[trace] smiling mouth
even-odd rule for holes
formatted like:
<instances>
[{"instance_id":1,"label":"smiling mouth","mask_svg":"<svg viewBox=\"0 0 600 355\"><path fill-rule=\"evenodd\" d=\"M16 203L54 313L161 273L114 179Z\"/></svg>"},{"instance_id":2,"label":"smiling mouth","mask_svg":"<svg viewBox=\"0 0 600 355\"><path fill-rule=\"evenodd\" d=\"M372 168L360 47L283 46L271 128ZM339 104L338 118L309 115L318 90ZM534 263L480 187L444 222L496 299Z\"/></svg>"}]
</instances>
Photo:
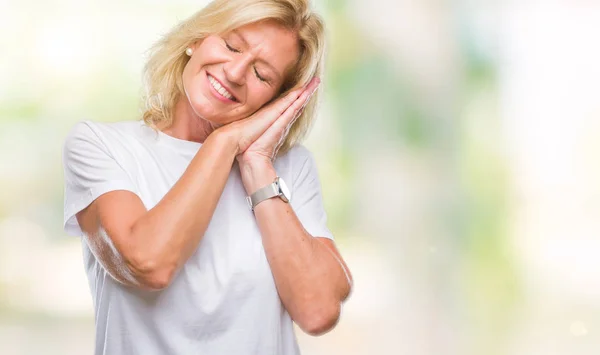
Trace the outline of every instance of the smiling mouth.
<instances>
[{"instance_id":1,"label":"smiling mouth","mask_svg":"<svg viewBox=\"0 0 600 355\"><path fill-rule=\"evenodd\" d=\"M231 93L220 84L221 83L209 74L207 73L208 80L211 86L223 97L235 102L239 102L232 93Z\"/></svg>"}]
</instances>

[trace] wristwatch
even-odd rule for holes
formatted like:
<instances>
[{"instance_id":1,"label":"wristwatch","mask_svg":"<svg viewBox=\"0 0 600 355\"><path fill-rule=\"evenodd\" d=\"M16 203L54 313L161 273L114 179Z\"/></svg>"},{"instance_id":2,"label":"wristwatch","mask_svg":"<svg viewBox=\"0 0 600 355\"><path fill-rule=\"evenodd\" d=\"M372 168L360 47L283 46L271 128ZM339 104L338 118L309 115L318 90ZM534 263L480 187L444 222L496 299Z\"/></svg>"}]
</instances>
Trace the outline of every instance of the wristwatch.
<instances>
[{"instance_id":1,"label":"wristwatch","mask_svg":"<svg viewBox=\"0 0 600 355\"><path fill-rule=\"evenodd\" d=\"M275 197L281 198L284 202L288 203L291 198L291 194L287 186L282 178L276 177L274 181L270 184L258 190L246 198L249 208L253 211L256 205L265 200Z\"/></svg>"}]
</instances>

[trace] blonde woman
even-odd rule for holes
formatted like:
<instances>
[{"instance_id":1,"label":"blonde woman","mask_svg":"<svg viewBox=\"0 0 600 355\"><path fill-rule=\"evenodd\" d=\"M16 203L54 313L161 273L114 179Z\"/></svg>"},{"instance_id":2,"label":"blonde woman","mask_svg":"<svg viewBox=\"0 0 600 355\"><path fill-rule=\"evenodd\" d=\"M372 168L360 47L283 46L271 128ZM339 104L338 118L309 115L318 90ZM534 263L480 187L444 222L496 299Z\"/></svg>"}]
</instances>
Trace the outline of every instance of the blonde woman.
<instances>
[{"instance_id":1,"label":"blonde woman","mask_svg":"<svg viewBox=\"0 0 600 355\"><path fill-rule=\"evenodd\" d=\"M299 143L314 118L325 47L323 23L304 0L216 0L168 33L153 49L145 69L146 107L142 120L107 123L84 121L76 124L66 139L63 151L65 178L65 231L82 237L84 262L94 303L96 327L95 354L299 354L292 322L311 335L320 335L336 325L342 304L351 291L352 279L326 225L319 180L312 154Z\"/></svg>"}]
</instances>

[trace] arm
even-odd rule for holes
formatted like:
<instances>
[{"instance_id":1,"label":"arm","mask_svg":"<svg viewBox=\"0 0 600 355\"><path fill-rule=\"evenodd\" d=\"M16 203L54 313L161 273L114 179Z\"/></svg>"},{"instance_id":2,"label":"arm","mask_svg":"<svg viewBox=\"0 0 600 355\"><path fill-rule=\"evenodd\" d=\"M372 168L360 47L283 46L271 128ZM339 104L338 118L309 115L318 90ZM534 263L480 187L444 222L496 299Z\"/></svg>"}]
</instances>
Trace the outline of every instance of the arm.
<instances>
[{"instance_id":1,"label":"arm","mask_svg":"<svg viewBox=\"0 0 600 355\"><path fill-rule=\"evenodd\" d=\"M267 130L291 105L295 110L306 98L305 89L297 89L258 111L250 117L225 125L209 135L181 177L155 207L148 211L138 196L133 193L127 176L97 141L90 138L83 132L69 137L65 145L64 153L66 181L71 192L69 201L81 202L83 196L110 186L117 186L110 191L100 194L87 206L82 206L76 215L78 223L92 252L111 276L124 284L145 289L161 289L169 285L173 277L196 249L211 219L230 172L234 158Z\"/></svg>"},{"instance_id":2,"label":"arm","mask_svg":"<svg viewBox=\"0 0 600 355\"><path fill-rule=\"evenodd\" d=\"M320 335L334 327L339 317L342 303L349 295L352 285L352 278L346 265L331 239L310 235L303 227L291 206L278 198L272 198L262 202L255 207L254 211L261 234L265 250L281 300L295 322L306 332L312 335ZM240 169L246 190L250 194L273 181L276 173L270 161L257 159L241 162Z\"/></svg>"},{"instance_id":3,"label":"arm","mask_svg":"<svg viewBox=\"0 0 600 355\"><path fill-rule=\"evenodd\" d=\"M138 196L131 192L122 190L109 192L100 196L87 207L77 214L78 222L92 251L110 275L124 284L145 289L162 289L168 285L176 272L193 253L200 241L213 214L228 177L237 149L225 136L213 134L208 137L179 180L154 208L147 210Z\"/></svg>"},{"instance_id":4,"label":"arm","mask_svg":"<svg viewBox=\"0 0 600 355\"><path fill-rule=\"evenodd\" d=\"M273 198L262 202L254 208L258 226L261 232L264 249L271 269L280 298L293 320L306 332L313 335L321 334L331 329L336 323L339 317L342 303L349 295L352 285L350 273L332 241L316 236L311 236L305 229L290 205L277 198ZM240 165L240 171L245 188L248 195L272 182L276 175L272 161L285 138L290 127L299 116L312 95L317 89L320 81L317 77L310 81L302 95L259 137L241 154L236 157ZM319 180L308 181L308 194L314 193L317 187L314 183ZM312 208L318 208L320 201L314 200ZM318 178L313 173L312 178ZM316 218L310 215L309 219Z\"/></svg>"}]
</instances>

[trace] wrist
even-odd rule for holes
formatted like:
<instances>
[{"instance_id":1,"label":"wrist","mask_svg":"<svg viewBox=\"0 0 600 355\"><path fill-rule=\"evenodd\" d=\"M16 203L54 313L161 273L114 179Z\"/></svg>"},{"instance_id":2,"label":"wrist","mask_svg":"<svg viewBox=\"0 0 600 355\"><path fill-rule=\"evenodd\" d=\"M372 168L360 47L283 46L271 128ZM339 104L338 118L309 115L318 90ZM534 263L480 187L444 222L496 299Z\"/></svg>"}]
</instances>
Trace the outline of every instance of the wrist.
<instances>
[{"instance_id":1,"label":"wrist","mask_svg":"<svg viewBox=\"0 0 600 355\"><path fill-rule=\"evenodd\" d=\"M209 139L211 138L215 140L217 144L231 153L235 157L239 154L239 147L237 138L232 135L229 131L225 130L218 129L209 135Z\"/></svg>"},{"instance_id":2,"label":"wrist","mask_svg":"<svg viewBox=\"0 0 600 355\"><path fill-rule=\"evenodd\" d=\"M250 195L259 189L273 182L277 176L277 174L270 160L264 160L260 159L250 160L238 159L240 170L240 172L247 195Z\"/></svg>"}]
</instances>

